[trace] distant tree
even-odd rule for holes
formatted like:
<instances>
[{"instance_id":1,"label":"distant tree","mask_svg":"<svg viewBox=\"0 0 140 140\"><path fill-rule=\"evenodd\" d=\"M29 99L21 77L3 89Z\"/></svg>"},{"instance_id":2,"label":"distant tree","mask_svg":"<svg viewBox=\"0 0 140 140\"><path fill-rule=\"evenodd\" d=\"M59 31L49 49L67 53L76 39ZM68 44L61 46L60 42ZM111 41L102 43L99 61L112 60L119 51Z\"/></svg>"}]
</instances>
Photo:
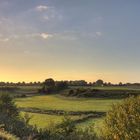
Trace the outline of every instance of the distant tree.
<instances>
[{"instance_id":1,"label":"distant tree","mask_svg":"<svg viewBox=\"0 0 140 140\"><path fill-rule=\"evenodd\" d=\"M87 84L90 86L92 86L92 83L90 82Z\"/></svg>"},{"instance_id":2,"label":"distant tree","mask_svg":"<svg viewBox=\"0 0 140 140\"><path fill-rule=\"evenodd\" d=\"M43 92L51 93L50 92L54 91L55 87L55 81L51 78L47 79L46 79L43 84L43 90L42 88Z\"/></svg>"},{"instance_id":3,"label":"distant tree","mask_svg":"<svg viewBox=\"0 0 140 140\"><path fill-rule=\"evenodd\" d=\"M21 86L21 82L18 82L17 85L20 86Z\"/></svg>"},{"instance_id":4,"label":"distant tree","mask_svg":"<svg viewBox=\"0 0 140 140\"><path fill-rule=\"evenodd\" d=\"M123 86L122 82L119 82L118 86L119 84L119 86Z\"/></svg>"},{"instance_id":5,"label":"distant tree","mask_svg":"<svg viewBox=\"0 0 140 140\"><path fill-rule=\"evenodd\" d=\"M127 86L133 85L130 83L126 83L126 87Z\"/></svg>"},{"instance_id":6,"label":"distant tree","mask_svg":"<svg viewBox=\"0 0 140 140\"><path fill-rule=\"evenodd\" d=\"M45 86L50 87L54 87L55 85L55 81L51 78L47 79L46 79L44 83Z\"/></svg>"},{"instance_id":7,"label":"distant tree","mask_svg":"<svg viewBox=\"0 0 140 140\"><path fill-rule=\"evenodd\" d=\"M108 82L107 84L108 86L112 86L111 82Z\"/></svg>"},{"instance_id":8,"label":"distant tree","mask_svg":"<svg viewBox=\"0 0 140 140\"><path fill-rule=\"evenodd\" d=\"M58 81L60 82L56 82L55 87L56 85L56 90L62 90L67 88L68 86L67 82L63 81Z\"/></svg>"},{"instance_id":9,"label":"distant tree","mask_svg":"<svg viewBox=\"0 0 140 140\"><path fill-rule=\"evenodd\" d=\"M104 86L108 86L108 83L106 82L103 83Z\"/></svg>"},{"instance_id":10,"label":"distant tree","mask_svg":"<svg viewBox=\"0 0 140 140\"><path fill-rule=\"evenodd\" d=\"M26 84L24 81L20 84L23 86L27 85Z\"/></svg>"},{"instance_id":11,"label":"distant tree","mask_svg":"<svg viewBox=\"0 0 140 140\"><path fill-rule=\"evenodd\" d=\"M103 86L104 83L103 80L100 79L96 81L95 85L98 86Z\"/></svg>"},{"instance_id":12,"label":"distant tree","mask_svg":"<svg viewBox=\"0 0 140 140\"><path fill-rule=\"evenodd\" d=\"M92 86L95 86L96 84L96 82L94 82L93 81Z\"/></svg>"},{"instance_id":13,"label":"distant tree","mask_svg":"<svg viewBox=\"0 0 140 140\"><path fill-rule=\"evenodd\" d=\"M73 81L68 81L70 82L66 81L68 84L68 85L73 86L87 86L88 85L86 81L84 80L77 80Z\"/></svg>"}]
</instances>

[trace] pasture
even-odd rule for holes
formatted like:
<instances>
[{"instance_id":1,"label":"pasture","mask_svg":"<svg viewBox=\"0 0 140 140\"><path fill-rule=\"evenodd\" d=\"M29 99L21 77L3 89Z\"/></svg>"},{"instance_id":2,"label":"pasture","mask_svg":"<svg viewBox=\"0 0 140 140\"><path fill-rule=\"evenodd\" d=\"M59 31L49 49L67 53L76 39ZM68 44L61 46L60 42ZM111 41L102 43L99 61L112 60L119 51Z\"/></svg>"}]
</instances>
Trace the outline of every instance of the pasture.
<instances>
[{"instance_id":1,"label":"pasture","mask_svg":"<svg viewBox=\"0 0 140 140\"><path fill-rule=\"evenodd\" d=\"M40 96L36 96L25 98L19 98L15 100L18 107L26 107L24 108L32 107L41 109L54 110L74 111L106 111L110 108L111 104L120 102L122 100L112 99L99 99L81 98L69 97L65 97L58 95L42 95Z\"/></svg>"},{"instance_id":2,"label":"pasture","mask_svg":"<svg viewBox=\"0 0 140 140\"><path fill-rule=\"evenodd\" d=\"M84 112L90 111L103 112L107 112L110 108L112 104L121 102L121 100L114 99L100 99L80 98L68 97L64 97L60 95L43 95L39 96L35 96L24 98L18 98L15 100L18 107L27 108L35 108L49 110L62 110L66 112L74 111L75 112L81 111ZM62 121L63 117L63 115L52 115L48 114L32 113L28 112L31 117L30 123L31 125L35 125L39 128L43 128L47 127L52 121L55 124L59 123ZM96 118L96 116L94 120L91 116L91 118L85 119L79 123L77 123L77 126L83 128L88 126L95 122L96 128L100 123L101 122L96 120L102 120ZM73 120L76 120L87 117L83 113L82 115L78 115L70 116Z\"/></svg>"},{"instance_id":3,"label":"pasture","mask_svg":"<svg viewBox=\"0 0 140 140\"><path fill-rule=\"evenodd\" d=\"M61 94L43 95L37 93L37 92L40 87L38 86L19 86L14 92L12 91L4 92L17 97L19 97L14 99L17 106L17 107L22 108L27 110L26 112L27 112L31 118L30 122L28 122L32 125L36 125L38 129L39 128L44 128L49 126L50 125L55 124L59 124L62 120L64 116L64 114L59 114L60 111L63 112L67 113L72 119L72 120L76 122L76 126L81 128L85 128L94 123L95 124L95 128L99 129L102 125L102 123L103 117L99 116L95 116L91 113L96 112L106 113L111 107L112 104L116 104L121 102L124 99L119 99L99 98L89 98L79 97L81 98L75 97L70 97L62 96ZM132 87L85 87L83 88L88 88L102 90L111 90L116 91L120 90L127 91L135 91L136 93L140 91L140 87L134 87L130 86ZM21 117L25 114L25 110L21 112ZM27 96L21 98L20 95L21 95L24 94ZM41 111L39 112L34 112L35 110L33 109L37 109ZM73 89L78 88L82 88L80 87L69 87ZM31 107L32 111L32 112L28 111ZM48 112L46 113L42 113L44 110ZM70 115L72 111L75 115ZM76 113L80 112L82 113L76 115ZM55 110L56 113L52 114ZM3 93L3 91L0 92L1 93Z\"/></svg>"}]
</instances>

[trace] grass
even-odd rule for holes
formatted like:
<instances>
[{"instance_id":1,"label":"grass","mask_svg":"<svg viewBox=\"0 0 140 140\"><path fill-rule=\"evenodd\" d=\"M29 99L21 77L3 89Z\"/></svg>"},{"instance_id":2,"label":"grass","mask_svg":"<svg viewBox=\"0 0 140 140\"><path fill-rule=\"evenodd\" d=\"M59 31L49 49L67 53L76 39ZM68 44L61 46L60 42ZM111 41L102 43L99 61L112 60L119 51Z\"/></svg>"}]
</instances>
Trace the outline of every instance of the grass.
<instances>
[{"instance_id":1,"label":"grass","mask_svg":"<svg viewBox=\"0 0 140 140\"><path fill-rule=\"evenodd\" d=\"M112 104L121 102L123 100L117 99L110 99L86 98L82 98L70 97L66 97L58 95L43 95L39 96L34 96L26 98L18 98L15 100L18 107L23 107L27 108L30 107L42 109L51 110L55 110L74 111L100 111L107 112L110 108ZM32 125L36 125L39 128L44 128L50 125L51 122L55 123L54 124L62 122L63 116L52 115L33 113L29 113L29 115L33 116L30 121L31 126ZM102 126L103 117L99 119L90 119L77 125L77 127L84 128L85 128L90 125L95 124L95 129L97 130L97 134L99 131L98 131ZM98 89L105 90L103 89L110 90L140 90L140 88L126 87L95 87L93 88ZM70 116L74 119L78 119L79 116ZM28 90L32 90L31 89L27 87L26 89Z\"/></svg>"},{"instance_id":2,"label":"grass","mask_svg":"<svg viewBox=\"0 0 140 140\"><path fill-rule=\"evenodd\" d=\"M42 109L55 110L74 111L108 111L110 108L111 104L121 102L121 100L103 99L99 99L75 98L71 98L65 97L58 95L44 95L40 96L34 96L26 98L19 98L15 100L18 107L24 107L28 108L29 107L33 107ZM44 128L50 125L50 122L53 122L54 124L62 122L63 116L52 115L33 113L29 113L32 117L30 121L31 126L32 125L36 125L39 128ZM96 128L102 125L100 124L101 120L102 119L91 119L80 124L76 126L83 128L88 126L95 122L95 124ZM80 117L78 116L70 116L74 119L78 119Z\"/></svg>"},{"instance_id":3,"label":"grass","mask_svg":"<svg viewBox=\"0 0 140 140\"><path fill-rule=\"evenodd\" d=\"M28 113L28 114L31 118L29 122L29 124L34 126L36 125L38 129L43 128L41 129L45 128L50 127L48 126L55 125L61 123L64 117L63 116L51 115L42 114L34 113ZM100 135L99 133L101 128L103 125L103 118L98 118L100 119L91 119L81 123L77 124L77 128L84 129L88 127L89 126L94 125L95 129L95 132ZM80 116L71 116L73 115L69 116L72 118L70 119L76 120L80 118ZM25 112L21 112L21 116L25 115Z\"/></svg>"},{"instance_id":4,"label":"grass","mask_svg":"<svg viewBox=\"0 0 140 140\"><path fill-rule=\"evenodd\" d=\"M28 114L31 118L29 122L30 125L35 125L39 128L45 128L51 125L55 125L56 124L61 123L64 117L63 116L51 115L44 114L34 113L28 113ZM70 118L74 120L79 119L80 116L72 116L71 114ZM25 115L25 112L21 112L21 116Z\"/></svg>"},{"instance_id":5,"label":"grass","mask_svg":"<svg viewBox=\"0 0 140 140\"><path fill-rule=\"evenodd\" d=\"M43 95L41 96L36 96L25 98L20 98L15 100L18 107L24 107L28 108L29 107L33 107L42 109L55 110L73 111L108 111L111 105L111 104L120 102L122 100L112 99L94 99L96 98L92 99L80 98L79 99L75 98L62 97L58 95Z\"/></svg>"},{"instance_id":6,"label":"grass","mask_svg":"<svg viewBox=\"0 0 140 140\"><path fill-rule=\"evenodd\" d=\"M95 131L99 136L100 134L101 131L100 131L103 126L103 122L104 118L99 118L97 119L92 119L88 120L85 122L83 122L77 125L77 128L81 128L84 129L88 127L89 126L90 126L94 125Z\"/></svg>"}]
</instances>

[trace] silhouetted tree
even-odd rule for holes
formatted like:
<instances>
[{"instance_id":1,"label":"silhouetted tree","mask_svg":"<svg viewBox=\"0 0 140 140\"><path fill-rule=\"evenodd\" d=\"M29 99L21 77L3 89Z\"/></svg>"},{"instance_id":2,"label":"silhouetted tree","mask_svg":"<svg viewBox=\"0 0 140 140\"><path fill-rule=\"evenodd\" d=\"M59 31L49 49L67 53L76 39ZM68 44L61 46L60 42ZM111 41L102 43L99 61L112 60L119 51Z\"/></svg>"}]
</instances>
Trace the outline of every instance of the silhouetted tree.
<instances>
[{"instance_id":1,"label":"silhouetted tree","mask_svg":"<svg viewBox=\"0 0 140 140\"><path fill-rule=\"evenodd\" d=\"M55 87L55 81L51 78L47 79L46 79L43 84L43 90L42 88L43 92L51 93L50 92L54 91Z\"/></svg>"},{"instance_id":2,"label":"silhouetted tree","mask_svg":"<svg viewBox=\"0 0 140 140\"><path fill-rule=\"evenodd\" d=\"M123 86L122 82L119 82L118 86L119 84L119 86Z\"/></svg>"},{"instance_id":3,"label":"silhouetted tree","mask_svg":"<svg viewBox=\"0 0 140 140\"><path fill-rule=\"evenodd\" d=\"M67 82L63 81L59 81L58 83L57 81L55 85L57 90L62 90L67 88L68 86Z\"/></svg>"},{"instance_id":4,"label":"silhouetted tree","mask_svg":"<svg viewBox=\"0 0 140 140\"><path fill-rule=\"evenodd\" d=\"M103 80L100 79L96 81L96 86L103 86L104 83Z\"/></svg>"}]
</instances>

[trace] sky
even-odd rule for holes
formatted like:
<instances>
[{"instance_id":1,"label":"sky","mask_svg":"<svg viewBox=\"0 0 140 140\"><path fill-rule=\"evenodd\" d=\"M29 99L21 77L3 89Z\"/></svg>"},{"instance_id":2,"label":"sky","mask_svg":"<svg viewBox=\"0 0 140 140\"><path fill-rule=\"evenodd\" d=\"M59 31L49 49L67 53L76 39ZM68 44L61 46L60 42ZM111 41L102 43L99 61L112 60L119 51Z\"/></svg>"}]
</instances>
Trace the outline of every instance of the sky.
<instances>
[{"instance_id":1,"label":"sky","mask_svg":"<svg viewBox=\"0 0 140 140\"><path fill-rule=\"evenodd\" d=\"M14 82L21 81L43 81L43 80L51 77L57 80L77 80L84 79L92 82L101 79L108 82L117 83L121 81L124 82L140 82L140 54L140 1L136 0L80 0L0 0L0 81L10 81Z\"/></svg>"}]
</instances>

